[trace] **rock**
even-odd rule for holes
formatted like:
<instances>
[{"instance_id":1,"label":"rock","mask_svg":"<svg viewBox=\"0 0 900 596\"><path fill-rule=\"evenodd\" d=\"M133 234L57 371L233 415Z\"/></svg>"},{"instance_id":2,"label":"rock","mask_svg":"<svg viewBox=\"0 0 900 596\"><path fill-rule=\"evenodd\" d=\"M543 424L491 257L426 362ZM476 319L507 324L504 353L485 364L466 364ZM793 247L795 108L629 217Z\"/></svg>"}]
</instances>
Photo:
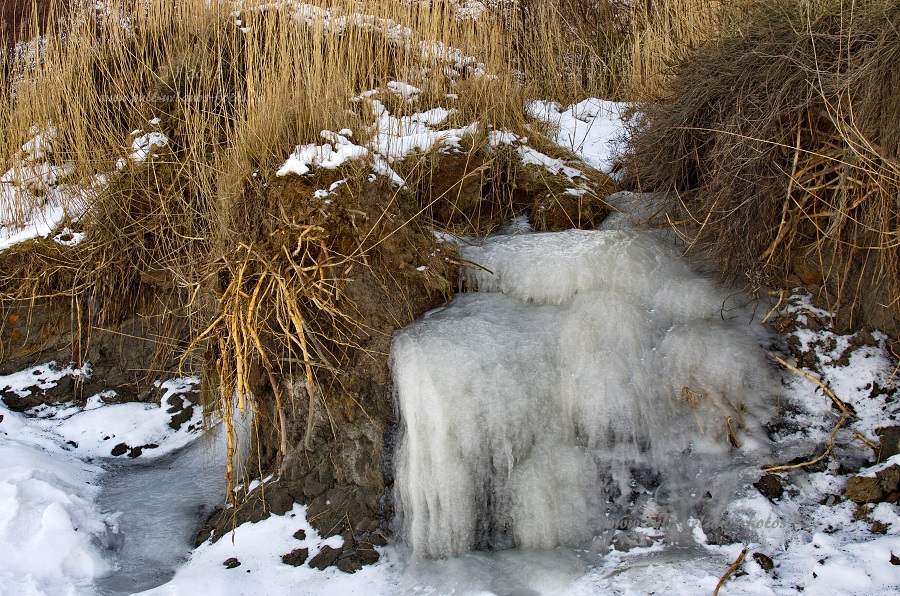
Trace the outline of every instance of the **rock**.
<instances>
[{"instance_id":1,"label":"rock","mask_svg":"<svg viewBox=\"0 0 900 596\"><path fill-rule=\"evenodd\" d=\"M812 264L807 259L800 257L796 257L792 263L794 273L805 286L821 286L823 282L823 275L820 269Z\"/></svg>"},{"instance_id":2,"label":"rock","mask_svg":"<svg viewBox=\"0 0 900 596\"><path fill-rule=\"evenodd\" d=\"M876 473L875 477L859 476L850 478L845 491L847 498L857 503L870 503L896 500L900 489L900 466L893 465Z\"/></svg>"},{"instance_id":3,"label":"rock","mask_svg":"<svg viewBox=\"0 0 900 596\"><path fill-rule=\"evenodd\" d=\"M622 552L628 552L634 548L651 546L653 542L650 538L645 535L636 532L630 531L617 534L613 540L612 545L615 550Z\"/></svg>"},{"instance_id":4,"label":"rock","mask_svg":"<svg viewBox=\"0 0 900 596\"><path fill-rule=\"evenodd\" d=\"M357 555L360 559L360 562L364 565L368 565L373 564L379 560L380 556L377 550L370 544L362 543L357 550Z\"/></svg>"},{"instance_id":5,"label":"rock","mask_svg":"<svg viewBox=\"0 0 900 596\"><path fill-rule=\"evenodd\" d=\"M885 495L881 487L878 478L857 476L859 477L854 477L849 480L845 491L847 498L857 503L877 502Z\"/></svg>"},{"instance_id":6,"label":"rock","mask_svg":"<svg viewBox=\"0 0 900 596\"><path fill-rule=\"evenodd\" d=\"M339 570L346 573L354 573L362 568L362 564L357 555L353 554L339 559L336 565Z\"/></svg>"},{"instance_id":7,"label":"rock","mask_svg":"<svg viewBox=\"0 0 900 596\"><path fill-rule=\"evenodd\" d=\"M321 549L317 555L310 560L309 565L311 567L319 570L323 570L332 565L337 561L343 551L340 549L335 549L326 545Z\"/></svg>"},{"instance_id":8,"label":"rock","mask_svg":"<svg viewBox=\"0 0 900 596\"><path fill-rule=\"evenodd\" d=\"M878 453L878 462L880 463L885 461L894 455L900 454L900 426L892 426L876 429L876 433L880 439L880 447Z\"/></svg>"},{"instance_id":9,"label":"rock","mask_svg":"<svg viewBox=\"0 0 900 596\"><path fill-rule=\"evenodd\" d=\"M308 558L309 553L308 548L298 548L285 555L282 556L283 563L296 567L298 567L304 564Z\"/></svg>"},{"instance_id":10,"label":"rock","mask_svg":"<svg viewBox=\"0 0 900 596\"><path fill-rule=\"evenodd\" d=\"M772 559L768 556L764 554L759 552L755 552L752 556L764 571L769 572L774 568L774 563Z\"/></svg>"},{"instance_id":11,"label":"rock","mask_svg":"<svg viewBox=\"0 0 900 596\"><path fill-rule=\"evenodd\" d=\"M223 564L226 568L231 569L238 567L242 564L240 562L236 557L232 557L226 560L225 560Z\"/></svg>"},{"instance_id":12,"label":"rock","mask_svg":"<svg viewBox=\"0 0 900 596\"><path fill-rule=\"evenodd\" d=\"M188 406L183 409L172 417L168 423L169 427L175 430L180 430L181 426L193 418L194 410L193 406Z\"/></svg>"},{"instance_id":13,"label":"rock","mask_svg":"<svg viewBox=\"0 0 900 596\"><path fill-rule=\"evenodd\" d=\"M300 529L292 535L294 538L301 541L306 539L306 533L304 529Z\"/></svg>"},{"instance_id":14,"label":"rock","mask_svg":"<svg viewBox=\"0 0 900 596\"><path fill-rule=\"evenodd\" d=\"M775 474L764 474L753 486L762 494L767 497L770 501L774 502L778 500L783 496L784 490L783 482L780 477Z\"/></svg>"},{"instance_id":15,"label":"rock","mask_svg":"<svg viewBox=\"0 0 900 596\"><path fill-rule=\"evenodd\" d=\"M128 445L124 443L120 443L113 447L110 455L117 457L125 454L129 449Z\"/></svg>"}]
</instances>

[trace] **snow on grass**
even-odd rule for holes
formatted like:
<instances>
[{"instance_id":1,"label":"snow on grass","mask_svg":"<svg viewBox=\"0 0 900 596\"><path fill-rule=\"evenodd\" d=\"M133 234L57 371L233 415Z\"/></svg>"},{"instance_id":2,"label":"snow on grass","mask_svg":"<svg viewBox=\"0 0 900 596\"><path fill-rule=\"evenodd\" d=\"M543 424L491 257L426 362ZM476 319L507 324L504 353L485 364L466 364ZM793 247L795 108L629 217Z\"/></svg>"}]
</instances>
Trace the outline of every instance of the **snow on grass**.
<instances>
[{"instance_id":1,"label":"snow on grass","mask_svg":"<svg viewBox=\"0 0 900 596\"><path fill-rule=\"evenodd\" d=\"M0 251L25 241L48 236L68 219L80 216L84 205L94 194L98 185L104 182L101 176L82 185L74 184L69 180L74 172L74 166L69 162L58 163L54 155L54 148L58 132L51 126L40 127L36 126L31 129L32 138L23 144L10 169L0 176Z\"/></svg>"},{"instance_id":2,"label":"snow on grass","mask_svg":"<svg viewBox=\"0 0 900 596\"><path fill-rule=\"evenodd\" d=\"M139 136L135 138L132 144L132 152L130 156L131 160L137 163L146 161L153 153L154 149L160 149L167 146L169 142L168 137L162 133L154 131ZM142 131L135 131L138 133L144 132Z\"/></svg>"},{"instance_id":3,"label":"snow on grass","mask_svg":"<svg viewBox=\"0 0 900 596\"><path fill-rule=\"evenodd\" d=\"M367 157L369 153L366 148L355 144L345 136L328 131L322 131L320 136L332 142L321 145L310 144L297 146L288 159L275 174L280 177L292 174L300 176L305 174L315 167L329 169L336 169L349 160Z\"/></svg>"},{"instance_id":4,"label":"snow on grass","mask_svg":"<svg viewBox=\"0 0 900 596\"><path fill-rule=\"evenodd\" d=\"M549 136L557 145L576 154L590 166L606 174L610 174L620 150L626 119L624 114L629 105L622 103L610 102L595 98L589 98L579 103L563 108L559 103L537 100L528 105L528 112L533 117L548 124L555 131Z\"/></svg>"},{"instance_id":5,"label":"snow on grass","mask_svg":"<svg viewBox=\"0 0 900 596\"><path fill-rule=\"evenodd\" d=\"M395 186L403 186L406 182L391 168L391 163L405 158L412 154L422 154L436 149L443 152L462 151L461 143L464 138L476 134L478 130L478 122L465 127L444 129L438 128L456 111L440 107L398 118L392 115L380 100L373 97L382 91L376 89L359 95L354 101L369 101L374 120L368 131L373 137L364 147L351 142L352 131L344 129L337 133L325 130L319 135L328 142L321 145L309 144L297 146L282 166L276 172L276 176L296 175L301 176L307 174L314 168L336 169L351 160L370 158L372 171L378 175L388 177ZM413 88L393 80L393 93L408 93Z\"/></svg>"}]
</instances>

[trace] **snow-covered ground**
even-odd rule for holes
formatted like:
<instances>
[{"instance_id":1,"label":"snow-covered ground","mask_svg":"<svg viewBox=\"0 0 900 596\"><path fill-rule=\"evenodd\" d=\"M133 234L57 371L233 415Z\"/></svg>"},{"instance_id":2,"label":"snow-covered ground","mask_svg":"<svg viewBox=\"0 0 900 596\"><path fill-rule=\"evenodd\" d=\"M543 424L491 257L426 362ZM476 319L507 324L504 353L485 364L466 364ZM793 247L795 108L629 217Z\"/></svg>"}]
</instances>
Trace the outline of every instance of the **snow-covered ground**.
<instances>
[{"instance_id":1,"label":"snow-covered ground","mask_svg":"<svg viewBox=\"0 0 900 596\"><path fill-rule=\"evenodd\" d=\"M815 309L801 293L782 301L769 320L785 320L779 337L761 332L762 348L809 372L856 412L835 435L835 455L823 465L781 472L783 494L770 500L752 486L763 473L755 462L743 468L729 519L752 528L747 543L714 544L718 531L706 520L678 519L684 538L677 546L666 542L666 517L616 529L609 550L567 548L468 553L442 560L419 559L401 542L379 548L380 561L349 576L332 567L323 571L284 563L281 557L297 549L307 549L310 559L326 546L338 546L339 538L322 539L308 523L299 504L286 514L239 526L229 538L195 548L171 579L147 594L709 594L746 547L743 563L724 584L720 594L893 594L900 590L900 523L897 504L858 506L844 497L844 488L854 469L874 462L873 451L857 435L877 444L876 428L897 424L900 408L896 400L895 361L882 334L872 334L863 341L831 332L827 313ZM169 422L188 407L182 395L195 381L184 379L159 386L159 404L112 404L99 393L82 406L59 404L17 413L0 402L0 594L91 594L100 591L101 578L115 573L121 516L104 512L101 495L107 467L114 467L126 488L128 468L120 462L165 461L197 438L199 407L175 430ZM436 143L454 143L466 130L440 128L448 115L434 112L396 119L372 96L360 100L370 103L377 134L367 146L355 145L348 131L325 132L323 144L297 148L284 166L290 171L329 166L342 159L371 158L377 175L389 175L392 151L424 150ZM830 433L840 417L818 383L792 370L782 369L782 394L765 434L771 445L771 465L811 459L825 450ZM551 124L553 140L594 167L608 172L622 128L622 106L588 99L572 107L535 102L530 114ZM87 371L49 363L0 379L0 390L11 400ZM530 149L523 141L495 130L497 142ZM415 96L414 88L397 84L381 92ZM164 530L165 505L150 523ZM0 240L12 239L15 225L9 220ZM169 554L158 566L179 565ZM814 359L796 360L803 353L816 355ZM178 492L177 484L161 488Z\"/></svg>"}]
</instances>

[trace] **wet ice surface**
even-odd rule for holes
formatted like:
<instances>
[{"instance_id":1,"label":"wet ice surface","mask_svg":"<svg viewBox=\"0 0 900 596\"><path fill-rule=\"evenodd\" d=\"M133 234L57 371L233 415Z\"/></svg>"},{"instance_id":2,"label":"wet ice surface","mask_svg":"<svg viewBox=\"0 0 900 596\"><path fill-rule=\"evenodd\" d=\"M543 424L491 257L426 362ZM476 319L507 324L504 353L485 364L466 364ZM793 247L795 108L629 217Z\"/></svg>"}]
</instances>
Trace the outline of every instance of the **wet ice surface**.
<instances>
[{"instance_id":1,"label":"wet ice surface","mask_svg":"<svg viewBox=\"0 0 900 596\"><path fill-rule=\"evenodd\" d=\"M102 594L130 594L157 586L169 580L177 567L185 561L201 526L216 507L222 507L227 490L223 473L225 458L221 455L225 448L221 440L216 443L201 438L179 451L146 463L111 463L107 465L108 473L100 479L101 492L97 501L101 511L114 515L117 527L108 553L116 568L113 573L96 581L98 589Z\"/></svg>"}]
</instances>

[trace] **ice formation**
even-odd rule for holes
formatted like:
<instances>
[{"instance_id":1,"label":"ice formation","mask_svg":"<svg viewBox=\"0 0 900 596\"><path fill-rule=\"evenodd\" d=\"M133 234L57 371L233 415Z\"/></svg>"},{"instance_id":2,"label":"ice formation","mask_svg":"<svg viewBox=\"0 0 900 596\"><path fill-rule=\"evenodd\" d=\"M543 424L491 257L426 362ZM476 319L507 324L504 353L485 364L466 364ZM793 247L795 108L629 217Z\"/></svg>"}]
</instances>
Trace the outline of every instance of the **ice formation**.
<instances>
[{"instance_id":1,"label":"ice formation","mask_svg":"<svg viewBox=\"0 0 900 596\"><path fill-rule=\"evenodd\" d=\"M469 291L397 333L392 344L392 364L402 432L396 455L396 496L401 534L414 552L431 557L455 556L475 548L583 546L631 516L645 522L654 516L684 522L700 516L715 523L717 503L726 503L738 484L736 463L766 452L757 417L777 394L776 378L745 318L732 322L723 307L727 297L646 232L605 230L494 237L480 245L459 247L463 258L481 266L463 273Z\"/></svg>"}]
</instances>

